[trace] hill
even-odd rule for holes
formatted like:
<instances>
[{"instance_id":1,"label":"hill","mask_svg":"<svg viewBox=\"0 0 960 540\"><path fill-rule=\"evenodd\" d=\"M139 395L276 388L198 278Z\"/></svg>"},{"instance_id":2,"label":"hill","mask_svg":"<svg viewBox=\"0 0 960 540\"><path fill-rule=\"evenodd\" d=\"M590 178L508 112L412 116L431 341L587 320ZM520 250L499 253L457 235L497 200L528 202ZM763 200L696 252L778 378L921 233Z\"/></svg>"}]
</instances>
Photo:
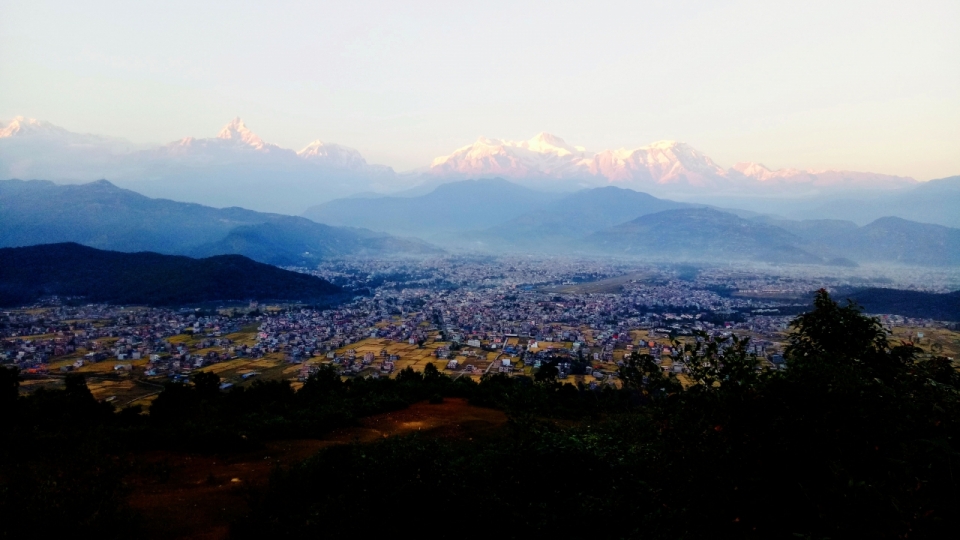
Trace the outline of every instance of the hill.
<instances>
[{"instance_id":1,"label":"hill","mask_svg":"<svg viewBox=\"0 0 960 540\"><path fill-rule=\"evenodd\" d=\"M801 221L779 220L761 220L766 223L780 227L802 238L805 242L805 248L826 257L846 257L861 262L887 263L924 266L960 266L960 229L911 221L895 217L882 217L860 228L853 221L831 220L807 220Z\"/></svg>"},{"instance_id":2,"label":"hill","mask_svg":"<svg viewBox=\"0 0 960 540\"><path fill-rule=\"evenodd\" d=\"M960 291L942 294L905 290L881 288L868 288L845 291L839 291L834 295L839 298L848 298L858 303L869 313L892 314L918 318L926 318L947 321L960 321Z\"/></svg>"},{"instance_id":3,"label":"hill","mask_svg":"<svg viewBox=\"0 0 960 540\"><path fill-rule=\"evenodd\" d=\"M641 216L668 210L693 207L693 205L657 198L645 193L609 186L600 188L582 190L484 231L485 236L517 245L531 248L569 245L570 241Z\"/></svg>"},{"instance_id":4,"label":"hill","mask_svg":"<svg viewBox=\"0 0 960 540\"><path fill-rule=\"evenodd\" d=\"M85 301L123 304L178 305L210 302L258 300L278 300L327 303L343 292L340 288L320 278L281 269L236 255L228 255L199 259L146 252L126 253L99 250L74 243L61 243L19 248L0 248L0 305L20 305L32 302L44 296L82 297Z\"/></svg>"},{"instance_id":5,"label":"hill","mask_svg":"<svg viewBox=\"0 0 960 540\"><path fill-rule=\"evenodd\" d=\"M956 228L960 228L960 214L957 210L960 206L960 176L954 176L921 183L915 187L892 194L880 193L869 199L861 198L836 199L815 204L807 203L799 206L792 211L782 212L792 217L815 218L842 218L865 224L885 216L894 216L909 220Z\"/></svg>"},{"instance_id":6,"label":"hill","mask_svg":"<svg viewBox=\"0 0 960 540\"><path fill-rule=\"evenodd\" d=\"M244 255L258 261L281 266L310 266L323 259L341 257L345 255L367 257L388 257L394 255L436 254L441 251L417 239L403 238L361 229L328 226L297 217L285 217L266 223L239 226L233 229L223 238L213 243L197 247L189 253L194 256L206 256L235 253Z\"/></svg>"},{"instance_id":7,"label":"hill","mask_svg":"<svg viewBox=\"0 0 960 540\"><path fill-rule=\"evenodd\" d=\"M799 247L803 240L782 228L741 218L733 214L706 208L691 208L665 211L643 216L625 223L599 231L586 237L583 242L584 248L591 251L666 260L749 260L780 263L825 263L824 259Z\"/></svg>"},{"instance_id":8,"label":"hill","mask_svg":"<svg viewBox=\"0 0 960 540\"><path fill-rule=\"evenodd\" d=\"M245 255L258 261L273 264L306 264L324 257L340 257L360 254L385 255L432 252L435 248L417 240L400 239L367 231L320 225L304 218L257 212L240 208L214 208L196 204L149 198L132 191L120 188L104 180L80 185L59 185L46 181L7 180L0 183L0 248L64 242L74 242L101 249L132 252L149 251L170 254L201 256L232 253ZM270 233L250 234L265 227Z\"/></svg>"},{"instance_id":9,"label":"hill","mask_svg":"<svg viewBox=\"0 0 960 540\"><path fill-rule=\"evenodd\" d=\"M427 194L411 197L352 198L336 200L310 208L302 215L316 222L339 226L361 227L396 234L414 235L426 237L487 228L502 223L555 200L559 195L535 191L501 179L469 180L440 185Z\"/></svg>"}]
</instances>

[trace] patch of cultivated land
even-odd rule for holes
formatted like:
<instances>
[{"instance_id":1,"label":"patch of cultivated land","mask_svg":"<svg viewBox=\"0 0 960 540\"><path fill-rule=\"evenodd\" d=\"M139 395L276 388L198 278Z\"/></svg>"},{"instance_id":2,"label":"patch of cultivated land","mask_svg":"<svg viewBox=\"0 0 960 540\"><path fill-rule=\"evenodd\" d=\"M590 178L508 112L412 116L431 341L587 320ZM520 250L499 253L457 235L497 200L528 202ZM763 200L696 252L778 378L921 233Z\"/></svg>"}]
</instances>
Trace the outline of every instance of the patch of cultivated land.
<instances>
[{"instance_id":1,"label":"patch of cultivated land","mask_svg":"<svg viewBox=\"0 0 960 540\"><path fill-rule=\"evenodd\" d=\"M260 450L228 455L203 455L172 452L154 452L134 457L138 467L129 484L131 491L129 501L132 508L143 516L146 538L164 538L217 539L227 538L230 523L248 510L247 502L250 490L265 486L273 469L292 465L312 456L319 450L334 445L355 443L364 444L390 437L419 432L428 436L458 438L490 436L506 423L506 415L501 411L472 406L462 399L449 398L439 404L417 403L406 409L365 418L356 427L338 430L323 438L271 442Z\"/></svg>"},{"instance_id":2,"label":"patch of cultivated land","mask_svg":"<svg viewBox=\"0 0 960 540\"><path fill-rule=\"evenodd\" d=\"M904 342L911 342L918 346L928 353L950 357L955 359L960 358L960 332L943 328L907 327L895 327L891 335L891 341L895 343ZM923 333L923 337L918 336Z\"/></svg>"}]
</instances>

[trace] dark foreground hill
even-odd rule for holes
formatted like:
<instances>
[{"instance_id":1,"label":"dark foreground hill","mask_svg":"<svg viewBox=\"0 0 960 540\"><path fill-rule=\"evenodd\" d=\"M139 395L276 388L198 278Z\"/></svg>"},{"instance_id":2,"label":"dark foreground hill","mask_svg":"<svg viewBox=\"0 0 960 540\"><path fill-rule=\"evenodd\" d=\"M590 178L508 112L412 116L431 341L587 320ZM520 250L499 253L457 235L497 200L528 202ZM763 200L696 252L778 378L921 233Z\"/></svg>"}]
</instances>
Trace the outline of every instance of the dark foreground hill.
<instances>
[{"instance_id":1,"label":"dark foreground hill","mask_svg":"<svg viewBox=\"0 0 960 540\"><path fill-rule=\"evenodd\" d=\"M19 248L0 248L0 305L23 305L44 296L82 297L85 301L126 304L177 305L236 300L279 300L327 303L336 299L343 290L320 278L281 269L237 255L228 255L199 259L146 252L126 253L99 250L72 243L62 243Z\"/></svg>"},{"instance_id":2,"label":"dark foreground hill","mask_svg":"<svg viewBox=\"0 0 960 540\"><path fill-rule=\"evenodd\" d=\"M901 315L906 317L923 318L946 321L960 321L960 291L942 294L905 290L882 288L868 288L837 292L836 297L851 299L860 305L869 313L880 313Z\"/></svg>"},{"instance_id":3,"label":"dark foreground hill","mask_svg":"<svg viewBox=\"0 0 960 540\"><path fill-rule=\"evenodd\" d=\"M129 252L146 251L177 255L204 256L224 254L240 254L261 262L279 265L311 265L323 259L363 254L381 256L437 252L436 248L419 240L399 238L366 230L328 226L313 222L305 218L257 212L240 208L214 208L196 204L149 198L129 190L122 189L104 180L80 185L59 185L46 181L0 180L0 247L14 247L65 242L75 242L96 248Z\"/></svg>"}]
</instances>

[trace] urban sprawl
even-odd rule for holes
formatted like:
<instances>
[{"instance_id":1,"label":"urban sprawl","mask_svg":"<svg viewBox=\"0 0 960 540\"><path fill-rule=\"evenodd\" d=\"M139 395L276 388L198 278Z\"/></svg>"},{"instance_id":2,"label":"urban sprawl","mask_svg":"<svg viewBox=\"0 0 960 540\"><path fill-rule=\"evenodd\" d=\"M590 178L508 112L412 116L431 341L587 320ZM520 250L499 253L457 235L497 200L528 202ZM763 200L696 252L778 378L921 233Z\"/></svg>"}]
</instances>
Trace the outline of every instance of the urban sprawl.
<instances>
[{"instance_id":1,"label":"urban sprawl","mask_svg":"<svg viewBox=\"0 0 960 540\"><path fill-rule=\"evenodd\" d=\"M73 371L109 378L144 382L142 391L129 394L129 402L148 398L150 386L168 380L187 380L192 372L205 369L220 374L223 389L262 377L285 378L298 385L323 363L336 366L345 377L386 377L408 367L420 371L430 362L450 376L479 378L486 374L531 375L545 360L556 363L561 381L593 388L617 383L618 366L632 353L649 354L666 370L687 383L683 352L676 345L704 334L722 339L734 335L750 338L750 350L770 369L783 369L783 351L790 320L809 307L811 291L879 280L907 289L924 282L928 291L956 288L956 275L913 270L891 277L888 270L871 277L862 267L848 277L841 268L826 276L801 267L731 267L641 266L613 261L517 258L490 259L443 257L430 259L332 261L313 269L295 269L324 278L357 294L351 301L326 309L295 305L257 305L170 309L133 306L81 305L52 297L41 304L0 313L0 362L20 366L21 372L39 382ZM887 328L946 328L948 323L878 314Z\"/></svg>"}]
</instances>

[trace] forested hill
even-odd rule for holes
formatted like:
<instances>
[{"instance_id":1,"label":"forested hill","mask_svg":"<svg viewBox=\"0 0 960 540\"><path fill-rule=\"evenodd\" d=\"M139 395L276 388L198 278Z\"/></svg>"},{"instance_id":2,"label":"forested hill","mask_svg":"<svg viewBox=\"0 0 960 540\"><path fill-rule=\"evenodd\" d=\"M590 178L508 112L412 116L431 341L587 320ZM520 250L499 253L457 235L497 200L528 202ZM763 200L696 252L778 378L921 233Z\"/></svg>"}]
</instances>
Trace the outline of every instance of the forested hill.
<instances>
[{"instance_id":1,"label":"forested hill","mask_svg":"<svg viewBox=\"0 0 960 540\"><path fill-rule=\"evenodd\" d=\"M908 317L925 318L948 321L960 321L960 291L940 294L916 291L881 288L866 288L862 289L836 291L835 295L839 298L848 298L859 304L869 313L887 313L900 315Z\"/></svg>"},{"instance_id":2,"label":"forested hill","mask_svg":"<svg viewBox=\"0 0 960 540\"><path fill-rule=\"evenodd\" d=\"M50 295L81 297L86 301L124 304L177 305L227 301L276 300L326 303L335 300L343 292L340 288L322 279L260 263L239 255L225 255L199 259L146 252L126 253L99 250L74 243L58 243L19 248L0 248L0 306L22 305Z\"/></svg>"}]
</instances>

